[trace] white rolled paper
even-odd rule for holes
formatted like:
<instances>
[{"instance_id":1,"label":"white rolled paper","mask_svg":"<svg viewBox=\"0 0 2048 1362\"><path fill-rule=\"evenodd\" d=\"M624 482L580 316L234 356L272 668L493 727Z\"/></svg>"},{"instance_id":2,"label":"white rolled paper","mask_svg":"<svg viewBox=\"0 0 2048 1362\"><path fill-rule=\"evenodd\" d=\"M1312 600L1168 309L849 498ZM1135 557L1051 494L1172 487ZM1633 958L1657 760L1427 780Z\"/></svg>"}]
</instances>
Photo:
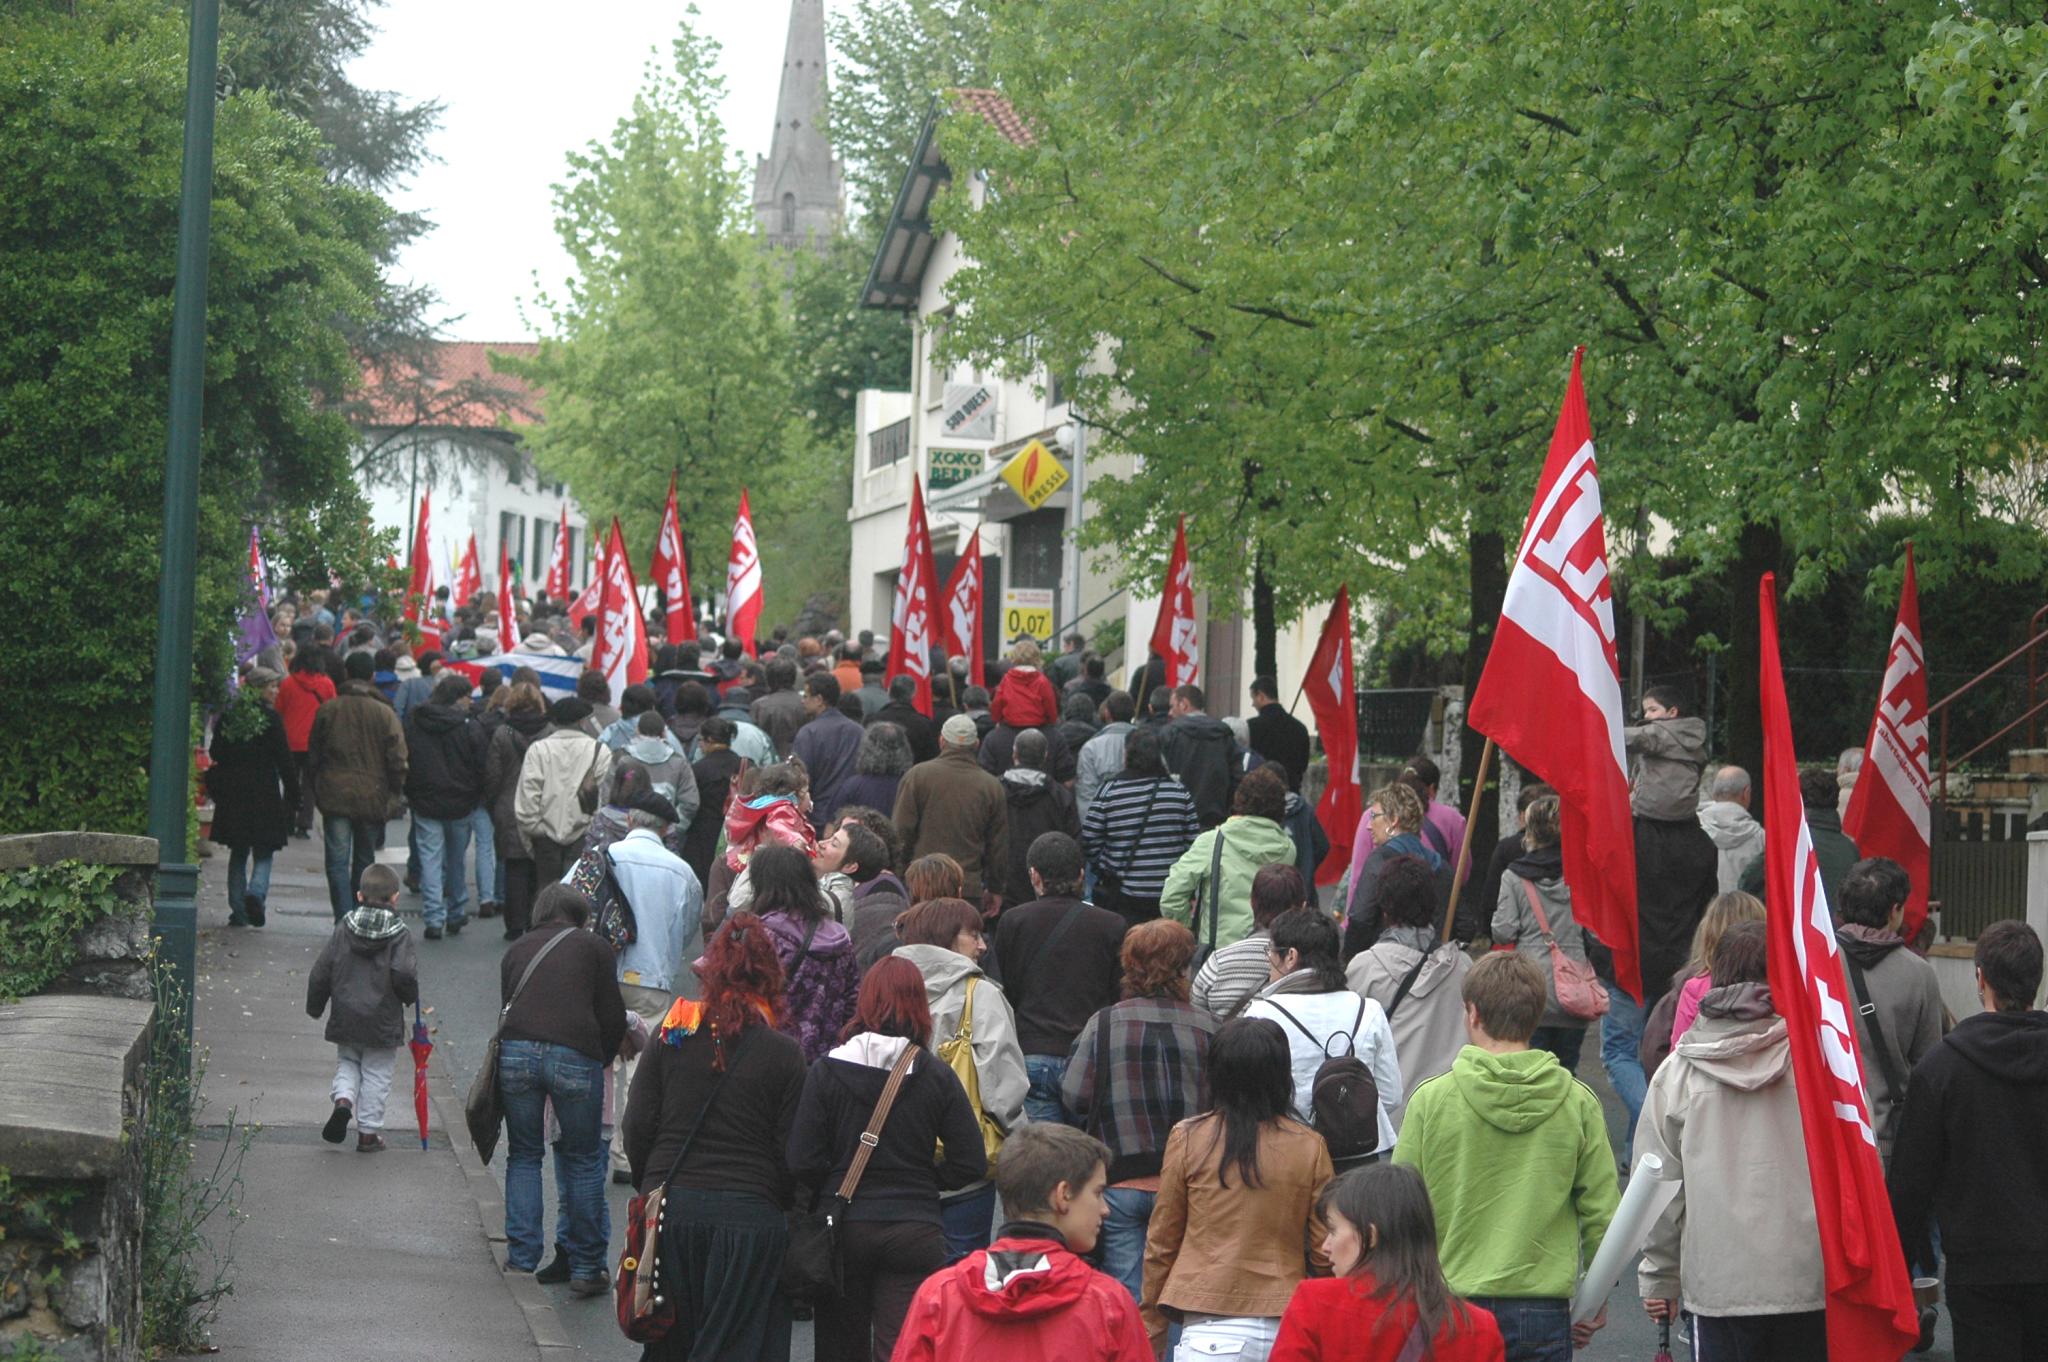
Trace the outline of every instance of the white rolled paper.
<instances>
[{"instance_id":1,"label":"white rolled paper","mask_svg":"<svg viewBox=\"0 0 2048 1362\"><path fill-rule=\"evenodd\" d=\"M1573 1299L1570 1319L1576 1324L1597 1317L1623 1272L1631 1267L1656 1224L1680 1189L1679 1179L1667 1177L1663 1161L1658 1155L1645 1153L1639 1161L1606 1234Z\"/></svg>"}]
</instances>

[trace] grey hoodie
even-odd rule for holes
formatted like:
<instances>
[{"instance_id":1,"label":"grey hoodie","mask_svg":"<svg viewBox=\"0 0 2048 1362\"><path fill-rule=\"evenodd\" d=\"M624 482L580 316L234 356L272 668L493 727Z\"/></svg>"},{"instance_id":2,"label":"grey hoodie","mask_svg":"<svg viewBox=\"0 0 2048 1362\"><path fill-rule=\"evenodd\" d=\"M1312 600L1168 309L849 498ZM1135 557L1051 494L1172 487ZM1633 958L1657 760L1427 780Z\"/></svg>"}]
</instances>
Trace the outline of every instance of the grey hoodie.
<instances>
[{"instance_id":1,"label":"grey hoodie","mask_svg":"<svg viewBox=\"0 0 2048 1362\"><path fill-rule=\"evenodd\" d=\"M1706 760L1706 724L1701 718L1682 716L1623 728L1624 746L1633 759L1631 769L1631 801L1633 811L1639 816L1670 821L1690 820L1697 809L1700 780Z\"/></svg>"},{"instance_id":2,"label":"grey hoodie","mask_svg":"<svg viewBox=\"0 0 2048 1362\"><path fill-rule=\"evenodd\" d=\"M307 1013L316 1019L331 1008L324 1034L328 1041L340 1044L382 1048L402 1045L406 1040L405 1005L418 1001L417 960L412 936L395 911L360 905L337 924L308 978Z\"/></svg>"},{"instance_id":3,"label":"grey hoodie","mask_svg":"<svg viewBox=\"0 0 2048 1362\"><path fill-rule=\"evenodd\" d=\"M1468 1038L1461 987L1473 961L1454 944L1438 945L1425 957L1415 946L1396 939L1405 930L1397 927L1384 932L1372 948L1353 958L1346 972L1349 989L1376 1001L1388 1011L1404 1090L1386 1102L1389 1117L1398 1133L1409 1098L1423 1081L1449 1071ZM1403 980L1419 961L1425 961L1407 994L1396 1007L1392 1006Z\"/></svg>"},{"instance_id":4,"label":"grey hoodie","mask_svg":"<svg viewBox=\"0 0 2048 1362\"><path fill-rule=\"evenodd\" d=\"M1010 1005L999 985L986 977L975 961L945 947L915 944L898 947L892 954L912 962L924 977L933 1024L931 1049L935 1052L959 1033L969 981L973 981L972 1048L983 1110L1006 1131L1013 1130L1021 1119L1029 1083Z\"/></svg>"},{"instance_id":5,"label":"grey hoodie","mask_svg":"<svg viewBox=\"0 0 2048 1362\"><path fill-rule=\"evenodd\" d=\"M1743 806L1732 801L1714 800L1698 808L1698 820L1716 846L1718 854L1717 867L1718 893L1737 891L1743 870L1763 852L1764 829Z\"/></svg>"}]
</instances>

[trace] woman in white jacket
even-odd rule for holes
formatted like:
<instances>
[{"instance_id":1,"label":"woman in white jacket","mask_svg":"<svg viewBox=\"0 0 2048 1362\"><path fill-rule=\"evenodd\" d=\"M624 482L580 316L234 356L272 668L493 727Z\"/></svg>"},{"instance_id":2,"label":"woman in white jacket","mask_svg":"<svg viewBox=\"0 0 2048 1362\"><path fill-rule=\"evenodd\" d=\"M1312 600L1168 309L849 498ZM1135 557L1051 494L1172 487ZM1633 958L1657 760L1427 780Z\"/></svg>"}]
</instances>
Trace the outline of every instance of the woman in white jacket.
<instances>
[{"instance_id":1,"label":"woman in white jacket","mask_svg":"<svg viewBox=\"0 0 2048 1362\"><path fill-rule=\"evenodd\" d=\"M897 923L903 943L893 954L914 964L925 980L932 1021L933 1049L940 1052L961 1033L964 1016L970 1018L970 1045L979 1100L978 1117L997 1142L1021 1122L1029 1083L1012 1010L1000 986L984 974L977 962L986 948L982 913L963 898L937 898L911 908ZM990 1243L994 1221L996 1194L993 1180L987 1179L941 1196L941 1209L949 1264Z\"/></svg>"},{"instance_id":2,"label":"woman in white jacket","mask_svg":"<svg viewBox=\"0 0 2048 1362\"><path fill-rule=\"evenodd\" d=\"M1382 1004L1347 988L1341 960L1341 935L1335 921L1316 907L1290 909L1273 921L1270 937L1271 982L1244 1008L1243 1016L1265 1018L1279 1024L1288 1039L1295 1096L1293 1109L1302 1121L1314 1126L1313 1094L1315 1075L1326 1059L1346 1055L1345 1040L1370 1071L1379 1094L1379 1143L1374 1157L1391 1153L1396 1136L1389 1108L1402 1100L1404 1089L1392 1031Z\"/></svg>"}]
</instances>

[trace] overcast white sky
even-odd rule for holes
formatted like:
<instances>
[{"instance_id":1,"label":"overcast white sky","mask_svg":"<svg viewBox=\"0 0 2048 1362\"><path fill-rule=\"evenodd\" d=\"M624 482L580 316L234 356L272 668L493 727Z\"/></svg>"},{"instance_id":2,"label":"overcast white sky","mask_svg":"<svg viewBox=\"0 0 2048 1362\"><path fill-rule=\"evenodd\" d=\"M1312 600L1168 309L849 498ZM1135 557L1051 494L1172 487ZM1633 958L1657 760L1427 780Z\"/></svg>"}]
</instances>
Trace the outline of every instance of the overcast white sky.
<instances>
[{"instance_id":1,"label":"overcast white sky","mask_svg":"<svg viewBox=\"0 0 2048 1362\"><path fill-rule=\"evenodd\" d=\"M374 14L383 29L375 45L350 69L357 85L442 101L447 110L429 145L441 163L428 166L395 200L400 207L425 211L438 225L402 257L400 271L437 289L449 314L464 314L448 328L452 339L503 341L530 338L545 320L533 306L535 279L556 293L570 266L555 237L549 188L563 177L566 153L607 135L629 105L651 50L665 54L687 7L681 0L606 0L574 8L531 0L389 0ZM698 26L722 46L727 95L723 115L728 141L751 159L769 148L787 24L785 0L701 0ZM838 0L827 0L828 15L842 8Z\"/></svg>"}]
</instances>

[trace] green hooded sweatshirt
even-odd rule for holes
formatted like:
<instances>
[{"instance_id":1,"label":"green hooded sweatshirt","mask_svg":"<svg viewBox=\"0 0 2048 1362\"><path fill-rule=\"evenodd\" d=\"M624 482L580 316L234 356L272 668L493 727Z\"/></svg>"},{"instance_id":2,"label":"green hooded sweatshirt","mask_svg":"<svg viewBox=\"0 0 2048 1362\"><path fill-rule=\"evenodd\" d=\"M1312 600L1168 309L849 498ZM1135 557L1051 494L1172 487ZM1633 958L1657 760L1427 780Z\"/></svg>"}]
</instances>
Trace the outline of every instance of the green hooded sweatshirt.
<instances>
[{"instance_id":1,"label":"green hooded sweatshirt","mask_svg":"<svg viewBox=\"0 0 2048 1362\"><path fill-rule=\"evenodd\" d=\"M1497 1055L1467 1044L1449 1072L1422 1083L1411 1098L1394 1154L1395 1162L1414 1167L1424 1178L1436 1214L1443 1270L1452 1289L1460 1295L1520 1298L1567 1298L1573 1295L1582 1266L1592 1261L1619 1203L1618 1177L1598 1098L1545 1051L1533 1050Z\"/></svg>"}]
</instances>

